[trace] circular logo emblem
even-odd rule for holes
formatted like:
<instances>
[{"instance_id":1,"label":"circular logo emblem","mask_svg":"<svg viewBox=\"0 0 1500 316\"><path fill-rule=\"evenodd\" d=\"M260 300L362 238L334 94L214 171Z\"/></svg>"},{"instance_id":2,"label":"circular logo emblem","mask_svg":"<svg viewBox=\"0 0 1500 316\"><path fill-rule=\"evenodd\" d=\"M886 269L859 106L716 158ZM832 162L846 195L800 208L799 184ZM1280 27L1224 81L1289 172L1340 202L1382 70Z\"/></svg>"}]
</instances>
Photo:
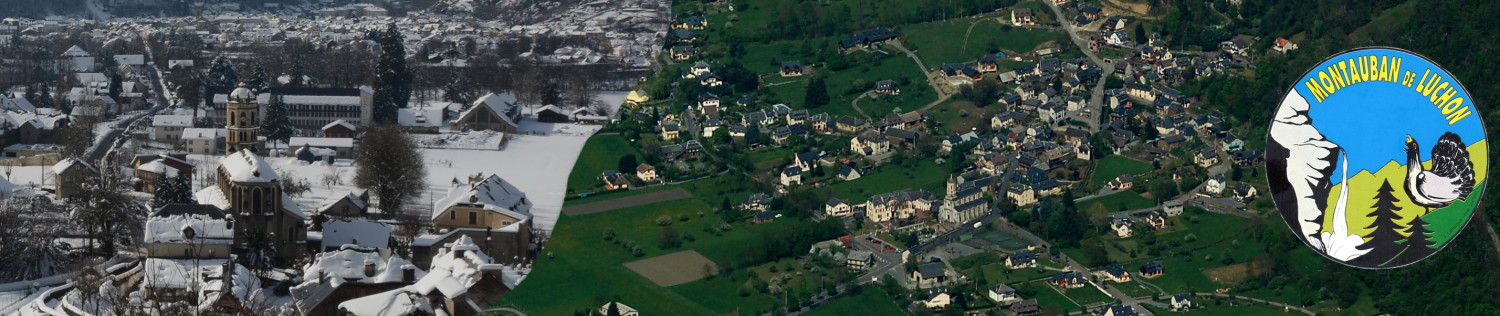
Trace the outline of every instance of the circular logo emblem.
<instances>
[{"instance_id":1,"label":"circular logo emblem","mask_svg":"<svg viewBox=\"0 0 1500 316\"><path fill-rule=\"evenodd\" d=\"M1425 57L1404 50L1383 47L1358 49L1334 55L1308 71L1293 85L1274 114L1269 127L1266 152L1269 186L1278 210L1298 238L1329 259L1348 265L1363 268L1396 268L1419 261L1442 249L1464 228L1479 203L1487 176L1487 138L1476 104L1457 79Z\"/></svg>"}]
</instances>

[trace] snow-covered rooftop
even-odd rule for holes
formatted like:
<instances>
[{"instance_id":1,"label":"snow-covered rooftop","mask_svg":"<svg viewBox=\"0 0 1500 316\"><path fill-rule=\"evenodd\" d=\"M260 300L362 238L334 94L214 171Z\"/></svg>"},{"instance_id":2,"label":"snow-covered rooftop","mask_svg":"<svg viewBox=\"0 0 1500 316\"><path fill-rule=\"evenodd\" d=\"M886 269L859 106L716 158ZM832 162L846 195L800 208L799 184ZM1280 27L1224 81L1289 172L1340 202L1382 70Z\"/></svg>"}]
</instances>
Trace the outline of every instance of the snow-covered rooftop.
<instances>
[{"instance_id":1,"label":"snow-covered rooftop","mask_svg":"<svg viewBox=\"0 0 1500 316\"><path fill-rule=\"evenodd\" d=\"M436 202L432 214L434 220L445 211L458 205L481 207L487 210L494 211L519 220L517 224L530 218L530 210L532 203L526 197L525 193L520 191L514 186L497 175L492 174L481 182L470 185L458 184L449 190L448 196Z\"/></svg>"},{"instance_id":2,"label":"snow-covered rooftop","mask_svg":"<svg viewBox=\"0 0 1500 316\"><path fill-rule=\"evenodd\" d=\"M409 268L414 270L414 278L422 278L427 274L413 265L407 260L396 255L392 255L370 248L348 246L336 251L320 253L308 265L303 268L303 274L307 282L316 282L319 277L336 278L342 281L362 283L388 283L403 282L403 269ZM366 274L365 266L374 264L372 274Z\"/></svg>"},{"instance_id":3,"label":"snow-covered rooftop","mask_svg":"<svg viewBox=\"0 0 1500 316\"><path fill-rule=\"evenodd\" d=\"M381 249L388 248L392 227L388 224L367 220L331 220L322 224L322 249L335 248L350 244L371 248Z\"/></svg>"},{"instance_id":4,"label":"snow-covered rooftop","mask_svg":"<svg viewBox=\"0 0 1500 316\"><path fill-rule=\"evenodd\" d=\"M289 146L294 148L303 146L320 147L348 148L352 148L354 144L354 139L350 138L335 138L313 137L291 137L288 141Z\"/></svg>"},{"instance_id":5,"label":"snow-covered rooftop","mask_svg":"<svg viewBox=\"0 0 1500 316\"><path fill-rule=\"evenodd\" d=\"M157 115L153 117L153 126L162 127L189 127L193 125L192 123L193 119L191 115Z\"/></svg>"},{"instance_id":6,"label":"snow-covered rooftop","mask_svg":"<svg viewBox=\"0 0 1500 316\"><path fill-rule=\"evenodd\" d=\"M169 204L158 209L146 220L144 243L185 243L208 244L233 244L233 218L214 205ZM191 236L186 235L191 232Z\"/></svg>"},{"instance_id":7,"label":"snow-covered rooftop","mask_svg":"<svg viewBox=\"0 0 1500 316\"><path fill-rule=\"evenodd\" d=\"M279 177L274 169L262 158L252 152L245 150L228 155L221 160L221 166L229 176L231 181L240 182L269 182L279 180Z\"/></svg>"},{"instance_id":8,"label":"snow-covered rooftop","mask_svg":"<svg viewBox=\"0 0 1500 316\"><path fill-rule=\"evenodd\" d=\"M186 128L182 134L181 139L186 140L210 140L226 136L225 135L225 130L221 128Z\"/></svg>"}]
</instances>

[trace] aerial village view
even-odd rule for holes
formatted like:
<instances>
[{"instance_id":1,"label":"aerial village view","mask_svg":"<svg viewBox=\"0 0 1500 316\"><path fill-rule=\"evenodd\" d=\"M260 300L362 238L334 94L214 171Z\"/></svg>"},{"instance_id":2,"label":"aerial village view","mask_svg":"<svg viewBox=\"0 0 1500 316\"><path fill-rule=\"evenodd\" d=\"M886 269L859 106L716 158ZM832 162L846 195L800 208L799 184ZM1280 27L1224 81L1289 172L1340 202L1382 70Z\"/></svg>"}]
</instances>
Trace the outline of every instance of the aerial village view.
<instances>
[{"instance_id":1,"label":"aerial village view","mask_svg":"<svg viewBox=\"0 0 1500 316\"><path fill-rule=\"evenodd\" d=\"M1302 74L1336 53L1372 46L1411 49L1468 84L1475 120L1496 118L1485 101L1497 99L1499 36L1486 18L1500 13L1497 3L1399 1L949 0L6 0L0 15L0 280L0 315L1110 315L1500 315L1500 243L1482 185L1488 161L1475 159L1456 172L1439 159L1409 169L1413 179L1469 172L1459 206L1473 208L1472 220L1414 201L1426 186L1400 175L1349 170L1336 188L1385 179L1387 186L1349 198L1346 204L1387 210L1342 212L1348 194L1316 195L1342 211L1315 224L1359 239L1361 255L1377 242L1424 250L1383 255L1380 269L1363 269L1303 235L1284 211L1287 149L1269 135L1291 116L1276 110ZM1453 141L1408 137L1402 163L1417 166ZM1471 139L1470 149L1487 155L1483 140Z\"/></svg>"}]
</instances>

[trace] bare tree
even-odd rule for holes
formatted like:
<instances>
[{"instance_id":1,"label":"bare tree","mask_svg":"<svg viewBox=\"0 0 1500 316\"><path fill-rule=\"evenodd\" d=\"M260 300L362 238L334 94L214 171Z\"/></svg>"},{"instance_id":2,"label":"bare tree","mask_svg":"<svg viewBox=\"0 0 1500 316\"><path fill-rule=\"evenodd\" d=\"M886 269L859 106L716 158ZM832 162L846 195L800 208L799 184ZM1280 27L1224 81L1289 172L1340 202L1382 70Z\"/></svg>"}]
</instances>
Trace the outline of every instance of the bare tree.
<instances>
[{"instance_id":1,"label":"bare tree","mask_svg":"<svg viewBox=\"0 0 1500 316\"><path fill-rule=\"evenodd\" d=\"M425 188L427 174L422 155L413 139L397 126L389 125L377 125L367 131L362 141L356 161L355 185L371 190L378 199L379 209L389 217L402 212L402 207Z\"/></svg>"}]
</instances>

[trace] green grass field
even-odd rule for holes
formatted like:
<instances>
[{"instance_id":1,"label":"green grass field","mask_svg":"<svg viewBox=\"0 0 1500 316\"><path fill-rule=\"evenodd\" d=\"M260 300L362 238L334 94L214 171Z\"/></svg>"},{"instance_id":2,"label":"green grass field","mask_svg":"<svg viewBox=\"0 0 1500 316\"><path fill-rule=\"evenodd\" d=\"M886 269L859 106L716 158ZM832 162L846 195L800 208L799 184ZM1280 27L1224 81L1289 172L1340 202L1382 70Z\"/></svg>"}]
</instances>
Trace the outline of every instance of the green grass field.
<instances>
[{"instance_id":1,"label":"green grass field","mask_svg":"<svg viewBox=\"0 0 1500 316\"><path fill-rule=\"evenodd\" d=\"M1043 309L1054 308L1070 310L1079 310L1081 307L1059 291L1061 290L1049 284L1044 280L1027 283L1035 288L1037 293L1034 299L1036 299L1039 307Z\"/></svg>"},{"instance_id":2,"label":"green grass field","mask_svg":"<svg viewBox=\"0 0 1500 316\"><path fill-rule=\"evenodd\" d=\"M889 315L904 314L905 310L898 306L892 298L883 291L872 288L867 288L857 295L841 297L814 309L804 315L812 316L837 315Z\"/></svg>"},{"instance_id":3,"label":"green grass field","mask_svg":"<svg viewBox=\"0 0 1500 316\"><path fill-rule=\"evenodd\" d=\"M866 202L871 195L883 194L906 188L917 189L924 189L940 198L944 192L945 182L949 173L930 159L924 159L914 168L910 169L900 166L887 164L879 167L855 180L835 182L829 186L832 196L847 199L856 204Z\"/></svg>"},{"instance_id":4,"label":"green grass field","mask_svg":"<svg viewBox=\"0 0 1500 316\"><path fill-rule=\"evenodd\" d=\"M1102 185L1122 174L1139 174L1147 172L1151 170L1151 164L1117 155L1111 155L1100 159L1096 164L1096 169L1090 179L1091 183Z\"/></svg>"},{"instance_id":5,"label":"green grass field","mask_svg":"<svg viewBox=\"0 0 1500 316\"><path fill-rule=\"evenodd\" d=\"M1127 210L1132 209L1147 208L1155 205L1154 201L1143 197L1139 194L1132 191L1125 191L1077 203L1077 209L1085 211L1093 211L1097 207L1101 207L1108 212L1120 211L1122 208Z\"/></svg>"},{"instance_id":6,"label":"green grass field","mask_svg":"<svg viewBox=\"0 0 1500 316\"><path fill-rule=\"evenodd\" d=\"M938 21L905 26L897 30L902 34L903 43L907 43L925 63L928 68L937 69L946 63L960 63L974 61L985 55L993 54L1000 50L1008 51L1012 54L1022 54L1033 51L1039 44L1057 39L1061 34L1050 30L1042 29L1010 28L1007 32L1001 23L993 19L982 19L978 20L966 18ZM969 37L965 43L965 34Z\"/></svg>"},{"instance_id":7,"label":"green grass field","mask_svg":"<svg viewBox=\"0 0 1500 316\"><path fill-rule=\"evenodd\" d=\"M603 201L655 192L667 190L680 187L679 185L660 185L657 186L631 190L620 191L602 194L591 194L588 196L564 201L564 206L585 204L593 202Z\"/></svg>"},{"instance_id":8,"label":"green grass field","mask_svg":"<svg viewBox=\"0 0 1500 316\"><path fill-rule=\"evenodd\" d=\"M576 193L588 192L597 189L602 189L602 182L598 179L603 171L616 169L620 158L626 155L638 155L638 161L645 162L643 158L639 157L639 151L624 136L613 134L601 134L588 138L581 152L590 153L580 156L569 176L568 187L569 191ZM633 173L635 171L631 170L627 172Z\"/></svg>"},{"instance_id":9,"label":"green grass field","mask_svg":"<svg viewBox=\"0 0 1500 316\"><path fill-rule=\"evenodd\" d=\"M878 119L898 108L908 111L915 110L937 99L937 95L930 86L926 77L919 69L914 61L900 54L854 52L849 55L854 59L875 59L870 62L858 62L846 69L836 72L828 71L824 73L830 98L830 103L814 111L826 111L831 115L839 116L844 115L859 116L851 104L861 94L868 89L850 89L850 87L869 85L882 80L893 80L900 82L902 77L911 81L907 84L899 87L902 94L891 96L882 96L878 99L868 98L860 100L859 107L872 118ZM801 106L802 100L798 99L794 102Z\"/></svg>"},{"instance_id":10,"label":"green grass field","mask_svg":"<svg viewBox=\"0 0 1500 316\"><path fill-rule=\"evenodd\" d=\"M523 310L542 315L567 315L580 308L587 308L599 299L611 299L618 294L620 300L644 313L655 314L723 314L733 311L720 309L721 305L704 303L699 300L659 286L625 267L622 263L688 249L696 250L712 261L724 263L735 262L746 244L752 244L762 234L783 234L797 224L795 220L780 220L766 224L737 223L729 232L717 237L702 231L703 225L716 225L719 221L716 216L697 217L698 210L709 210L710 206L698 199L682 199L573 217L564 215L532 273L523 284L497 304L502 306L513 305ZM659 215L675 217L689 213L690 221L674 221L673 226L679 233L690 233L696 236L696 241L684 241L681 249L659 249L656 241L661 228L654 221ZM646 251L643 257L632 256L624 247L605 240L603 233L613 228L621 240L633 240ZM775 302L769 298L743 298L735 294L735 299L751 302ZM737 286L722 291L735 291ZM756 306L763 310L769 306ZM695 286L691 283L678 286Z\"/></svg>"}]
</instances>

